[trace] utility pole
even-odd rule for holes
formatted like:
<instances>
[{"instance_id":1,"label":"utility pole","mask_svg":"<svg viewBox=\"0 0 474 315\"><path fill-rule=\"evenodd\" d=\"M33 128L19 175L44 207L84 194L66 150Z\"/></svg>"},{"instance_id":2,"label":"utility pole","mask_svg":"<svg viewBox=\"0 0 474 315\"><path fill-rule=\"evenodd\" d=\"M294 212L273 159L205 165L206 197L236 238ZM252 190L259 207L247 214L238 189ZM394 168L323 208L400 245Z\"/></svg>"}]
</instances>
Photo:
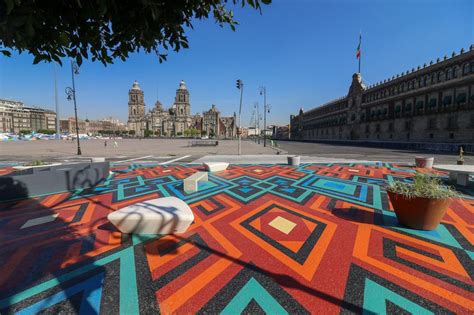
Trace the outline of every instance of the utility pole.
<instances>
[{"instance_id":1,"label":"utility pole","mask_svg":"<svg viewBox=\"0 0 474 315\"><path fill-rule=\"evenodd\" d=\"M266 114L270 112L270 108L269 104L266 103L266 87L264 86L262 87L260 87L260 95L263 95L264 99L264 135L263 133L264 139L264 147L266 147Z\"/></svg>"},{"instance_id":2,"label":"utility pole","mask_svg":"<svg viewBox=\"0 0 474 315\"><path fill-rule=\"evenodd\" d=\"M242 132L241 127L241 116L242 104L243 92L243 88L244 84L243 84L242 80L238 79L236 83L237 88L240 90L240 100L239 115L239 119L238 126L239 124L238 133L238 155L241 155L241 136Z\"/></svg>"},{"instance_id":3,"label":"utility pole","mask_svg":"<svg viewBox=\"0 0 474 315\"><path fill-rule=\"evenodd\" d=\"M55 100L56 118L55 125L56 135L55 137L57 141L58 140L60 139L60 135L59 116L59 107L58 100L57 83L56 64L56 63L53 64L54 74L54 82L55 96Z\"/></svg>"}]
</instances>

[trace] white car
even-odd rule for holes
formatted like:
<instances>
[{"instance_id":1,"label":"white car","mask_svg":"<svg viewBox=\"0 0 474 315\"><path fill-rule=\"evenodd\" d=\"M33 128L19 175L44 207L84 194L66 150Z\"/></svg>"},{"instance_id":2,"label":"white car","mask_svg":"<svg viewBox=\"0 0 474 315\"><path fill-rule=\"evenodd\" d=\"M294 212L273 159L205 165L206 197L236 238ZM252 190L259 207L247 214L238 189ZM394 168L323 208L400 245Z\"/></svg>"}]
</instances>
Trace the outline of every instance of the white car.
<instances>
[{"instance_id":1,"label":"white car","mask_svg":"<svg viewBox=\"0 0 474 315\"><path fill-rule=\"evenodd\" d=\"M210 138L208 136L204 136L200 138L203 140L207 140Z\"/></svg>"}]
</instances>

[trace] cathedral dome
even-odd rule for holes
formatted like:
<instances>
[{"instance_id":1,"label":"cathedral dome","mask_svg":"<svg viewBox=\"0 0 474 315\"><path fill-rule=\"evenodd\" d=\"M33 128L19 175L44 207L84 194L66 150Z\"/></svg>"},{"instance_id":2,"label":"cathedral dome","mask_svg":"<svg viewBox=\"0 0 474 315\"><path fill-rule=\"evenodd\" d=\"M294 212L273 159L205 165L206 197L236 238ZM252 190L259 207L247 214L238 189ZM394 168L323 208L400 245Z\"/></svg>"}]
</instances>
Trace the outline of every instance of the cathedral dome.
<instances>
[{"instance_id":1,"label":"cathedral dome","mask_svg":"<svg viewBox=\"0 0 474 315\"><path fill-rule=\"evenodd\" d=\"M141 90L139 85L138 81L135 80L132 87L132 90Z\"/></svg>"},{"instance_id":2,"label":"cathedral dome","mask_svg":"<svg viewBox=\"0 0 474 315\"><path fill-rule=\"evenodd\" d=\"M179 87L180 90L187 90L186 84L185 84L184 80L181 80Z\"/></svg>"}]
</instances>

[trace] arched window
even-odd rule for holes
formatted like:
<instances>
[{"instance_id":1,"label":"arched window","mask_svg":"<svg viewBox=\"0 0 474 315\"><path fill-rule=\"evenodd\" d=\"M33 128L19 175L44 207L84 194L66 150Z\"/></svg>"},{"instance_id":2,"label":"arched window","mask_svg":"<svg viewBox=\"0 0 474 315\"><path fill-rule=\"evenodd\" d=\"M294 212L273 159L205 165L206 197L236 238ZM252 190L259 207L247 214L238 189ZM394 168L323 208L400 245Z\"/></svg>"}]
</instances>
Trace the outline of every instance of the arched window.
<instances>
[{"instance_id":1,"label":"arched window","mask_svg":"<svg viewBox=\"0 0 474 315\"><path fill-rule=\"evenodd\" d=\"M466 62L463 66L463 75L465 75L469 73L469 64L467 63Z\"/></svg>"},{"instance_id":2,"label":"arched window","mask_svg":"<svg viewBox=\"0 0 474 315\"><path fill-rule=\"evenodd\" d=\"M452 78L457 78L458 76L459 67L457 66L456 65L453 69L452 76Z\"/></svg>"},{"instance_id":3,"label":"arched window","mask_svg":"<svg viewBox=\"0 0 474 315\"><path fill-rule=\"evenodd\" d=\"M437 77L437 81L438 83L442 81L442 76L443 78L441 70L439 73L438 71Z\"/></svg>"},{"instance_id":4,"label":"arched window","mask_svg":"<svg viewBox=\"0 0 474 315\"><path fill-rule=\"evenodd\" d=\"M434 84L435 82L435 76L434 72L431 76L431 84Z\"/></svg>"},{"instance_id":5,"label":"arched window","mask_svg":"<svg viewBox=\"0 0 474 315\"><path fill-rule=\"evenodd\" d=\"M445 79L448 80L452 79L452 69L450 68L449 67L446 71Z\"/></svg>"},{"instance_id":6,"label":"arched window","mask_svg":"<svg viewBox=\"0 0 474 315\"><path fill-rule=\"evenodd\" d=\"M423 80L423 86L427 86L428 82L428 76L425 76Z\"/></svg>"},{"instance_id":7,"label":"arched window","mask_svg":"<svg viewBox=\"0 0 474 315\"><path fill-rule=\"evenodd\" d=\"M185 114L184 113L184 111L182 107L181 109L181 115Z\"/></svg>"}]
</instances>

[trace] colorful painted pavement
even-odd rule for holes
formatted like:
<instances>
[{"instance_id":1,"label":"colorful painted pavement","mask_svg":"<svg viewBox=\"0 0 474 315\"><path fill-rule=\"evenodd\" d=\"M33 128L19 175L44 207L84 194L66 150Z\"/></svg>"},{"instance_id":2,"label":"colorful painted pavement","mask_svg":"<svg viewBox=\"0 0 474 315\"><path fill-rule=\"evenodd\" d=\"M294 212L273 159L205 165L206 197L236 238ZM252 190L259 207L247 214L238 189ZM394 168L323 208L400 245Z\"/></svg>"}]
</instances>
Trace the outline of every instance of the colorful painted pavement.
<instances>
[{"instance_id":1,"label":"colorful painted pavement","mask_svg":"<svg viewBox=\"0 0 474 315\"><path fill-rule=\"evenodd\" d=\"M198 193L185 194L182 189L182 179L199 170L198 166L175 165L161 166L123 166L114 168L115 175L102 186L87 190L45 196L0 205L0 313L32 314L37 313L120 313L124 314L149 313L218 313L229 314L265 312L269 314L340 313L474 313L474 247L474 199L465 198L454 202L437 230L430 232L416 231L399 227L382 184L394 180L409 181L415 170L386 163L303 165L297 168L279 165L231 166L227 171L209 176L209 182L201 185ZM130 236L120 234L106 219L107 214L124 206L162 196L176 196L191 204L196 219L187 234L176 236Z\"/></svg>"}]
</instances>

